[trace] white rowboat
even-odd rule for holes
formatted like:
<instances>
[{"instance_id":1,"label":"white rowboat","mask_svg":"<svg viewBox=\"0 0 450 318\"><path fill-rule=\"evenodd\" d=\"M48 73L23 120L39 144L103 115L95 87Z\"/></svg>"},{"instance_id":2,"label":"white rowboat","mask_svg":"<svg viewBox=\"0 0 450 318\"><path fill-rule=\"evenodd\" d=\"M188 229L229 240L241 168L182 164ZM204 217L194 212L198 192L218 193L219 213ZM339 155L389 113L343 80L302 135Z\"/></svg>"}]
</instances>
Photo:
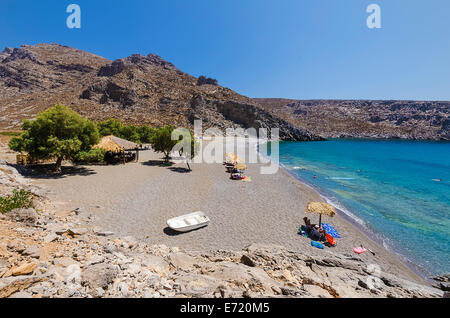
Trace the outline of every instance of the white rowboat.
<instances>
[{"instance_id":1,"label":"white rowboat","mask_svg":"<svg viewBox=\"0 0 450 318\"><path fill-rule=\"evenodd\" d=\"M175 231L182 232L186 232L201 228L206 226L209 224L210 220L203 212L200 211L169 219L167 222L168 227Z\"/></svg>"}]
</instances>

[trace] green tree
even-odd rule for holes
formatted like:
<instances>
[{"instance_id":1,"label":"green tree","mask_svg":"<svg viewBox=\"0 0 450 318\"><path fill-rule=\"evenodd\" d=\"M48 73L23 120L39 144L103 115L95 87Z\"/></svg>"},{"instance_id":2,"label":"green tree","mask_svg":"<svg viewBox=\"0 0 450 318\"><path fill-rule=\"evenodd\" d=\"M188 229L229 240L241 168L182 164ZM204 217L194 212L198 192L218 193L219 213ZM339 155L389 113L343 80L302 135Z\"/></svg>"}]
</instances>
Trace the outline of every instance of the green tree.
<instances>
[{"instance_id":1,"label":"green tree","mask_svg":"<svg viewBox=\"0 0 450 318\"><path fill-rule=\"evenodd\" d=\"M100 122L97 123L100 135L102 136L106 136L113 135L119 137L120 137L122 128L123 128L123 124L120 122L112 118L108 119L108 120Z\"/></svg>"},{"instance_id":2,"label":"green tree","mask_svg":"<svg viewBox=\"0 0 450 318\"><path fill-rule=\"evenodd\" d=\"M118 137L137 143L141 143L141 139L138 131L138 127L133 125L124 125L120 131L120 135Z\"/></svg>"},{"instance_id":3,"label":"green tree","mask_svg":"<svg viewBox=\"0 0 450 318\"><path fill-rule=\"evenodd\" d=\"M23 132L19 137L15 137L10 140L9 146L12 150L29 152L30 156L36 159L51 159L56 158L55 171L61 171L61 164L63 160L73 160L80 151L89 151L92 145L96 144L99 140L99 133L96 125L92 122L84 118L71 109L61 104L58 104L39 114L35 120L25 120L22 126Z\"/></svg>"},{"instance_id":4,"label":"green tree","mask_svg":"<svg viewBox=\"0 0 450 318\"><path fill-rule=\"evenodd\" d=\"M192 135L189 130L182 128L176 129L172 126L165 126L154 130L151 138L150 143L154 151L158 152L162 152L164 154L165 162L168 162L170 158L170 154L172 151L177 152L182 156L186 157L189 170L191 170L189 164L189 160L193 159L197 153L199 148L199 144Z\"/></svg>"},{"instance_id":5,"label":"green tree","mask_svg":"<svg viewBox=\"0 0 450 318\"><path fill-rule=\"evenodd\" d=\"M185 156L187 165L190 171L191 169L189 161L193 159L199 151L200 145L198 141L194 137L188 129L183 128L179 128L172 131L171 138L177 142L172 151L178 151L180 157Z\"/></svg>"},{"instance_id":6,"label":"green tree","mask_svg":"<svg viewBox=\"0 0 450 318\"><path fill-rule=\"evenodd\" d=\"M102 136L114 135L114 136L128 140L137 143L149 143L154 130L148 126L124 125L120 122L112 118L105 121L99 122L97 123L99 131Z\"/></svg>"},{"instance_id":7,"label":"green tree","mask_svg":"<svg viewBox=\"0 0 450 318\"><path fill-rule=\"evenodd\" d=\"M142 127L138 127L138 133L140 137L140 143L150 143L152 137L155 131L155 130L148 126L140 126Z\"/></svg>"},{"instance_id":8,"label":"green tree","mask_svg":"<svg viewBox=\"0 0 450 318\"><path fill-rule=\"evenodd\" d=\"M158 152L162 152L164 155L165 162L168 162L170 158L170 154L175 145L177 144L178 140L172 140L171 136L174 130L173 126L167 126L161 127L155 130L151 139L150 143L154 151Z\"/></svg>"},{"instance_id":9,"label":"green tree","mask_svg":"<svg viewBox=\"0 0 450 318\"><path fill-rule=\"evenodd\" d=\"M101 149L91 149L88 151L81 151L74 157L74 161L78 163L100 163L104 162L105 154L105 150Z\"/></svg>"}]
</instances>

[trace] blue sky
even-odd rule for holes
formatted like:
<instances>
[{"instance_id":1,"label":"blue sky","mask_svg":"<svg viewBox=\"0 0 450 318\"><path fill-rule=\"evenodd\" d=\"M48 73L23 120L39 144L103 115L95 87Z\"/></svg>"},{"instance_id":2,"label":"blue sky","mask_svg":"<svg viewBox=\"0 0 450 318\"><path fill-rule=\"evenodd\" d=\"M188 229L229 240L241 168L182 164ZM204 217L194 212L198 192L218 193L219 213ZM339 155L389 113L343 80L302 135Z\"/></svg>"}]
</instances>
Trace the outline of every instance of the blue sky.
<instances>
[{"instance_id":1,"label":"blue sky","mask_svg":"<svg viewBox=\"0 0 450 318\"><path fill-rule=\"evenodd\" d=\"M134 53L157 53L182 70L195 76L206 75L218 79L219 83L250 97L278 97L304 99L389 99L450 100L450 0L198 0L52 0L2 0L0 10L0 47L17 47L21 45L54 42L78 48L112 59L125 57ZM80 5L82 12L82 28L78 30L66 28L66 7L72 3ZM382 29L368 29L366 7L372 3L381 5Z\"/></svg>"}]
</instances>

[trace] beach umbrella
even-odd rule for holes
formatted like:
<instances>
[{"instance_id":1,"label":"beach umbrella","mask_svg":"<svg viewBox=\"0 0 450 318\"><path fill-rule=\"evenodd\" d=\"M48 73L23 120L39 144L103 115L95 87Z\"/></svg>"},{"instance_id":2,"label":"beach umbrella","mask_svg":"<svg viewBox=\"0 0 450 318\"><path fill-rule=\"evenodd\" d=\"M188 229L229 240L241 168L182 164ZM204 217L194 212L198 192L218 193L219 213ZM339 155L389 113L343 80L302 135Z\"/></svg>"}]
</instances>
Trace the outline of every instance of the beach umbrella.
<instances>
[{"instance_id":1,"label":"beach umbrella","mask_svg":"<svg viewBox=\"0 0 450 318\"><path fill-rule=\"evenodd\" d=\"M316 213L320 215L319 220L319 226L321 226L321 221L322 215L326 215L332 217L336 214L335 208L331 205L327 203L323 202L311 202L307 204L306 212L309 213Z\"/></svg>"},{"instance_id":2,"label":"beach umbrella","mask_svg":"<svg viewBox=\"0 0 450 318\"><path fill-rule=\"evenodd\" d=\"M235 154L234 159L233 161L237 164L244 163L244 162L237 154L236 156Z\"/></svg>"},{"instance_id":3,"label":"beach umbrella","mask_svg":"<svg viewBox=\"0 0 450 318\"><path fill-rule=\"evenodd\" d=\"M105 151L113 152L115 153L119 153L124 151L124 147L123 147L111 138L114 136L105 136L100 140L98 144L92 147L94 149L102 149Z\"/></svg>"},{"instance_id":4,"label":"beach umbrella","mask_svg":"<svg viewBox=\"0 0 450 318\"><path fill-rule=\"evenodd\" d=\"M226 153L226 161L237 164L238 163L243 163L243 161L237 154L231 153Z\"/></svg>"},{"instance_id":5,"label":"beach umbrella","mask_svg":"<svg viewBox=\"0 0 450 318\"><path fill-rule=\"evenodd\" d=\"M237 160L239 160L239 158L236 154L232 153L226 153L226 161L229 162L233 163L237 163Z\"/></svg>"},{"instance_id":6,"label":"beach umbrella","mask_svg":"<svg viewBox=\"0 0 450 318\"><path fill-rule=\"evenodd\" d=\"M231 160L230 161L234 159L235 154L234 154L230 152L229 152L225 154L227 160Z\"/></svg>"},{"instance_id":7,"label":"beach umbrella","mask_svg":"<svg viewBox=\"0 0 450 318\"><path fill-rule=\"evenodd\" d=\"M242 170L240 171L248 169L248 166L242 163L239 163L235 165L234 168L238 170Z\"/></svg>"}]
</instances>

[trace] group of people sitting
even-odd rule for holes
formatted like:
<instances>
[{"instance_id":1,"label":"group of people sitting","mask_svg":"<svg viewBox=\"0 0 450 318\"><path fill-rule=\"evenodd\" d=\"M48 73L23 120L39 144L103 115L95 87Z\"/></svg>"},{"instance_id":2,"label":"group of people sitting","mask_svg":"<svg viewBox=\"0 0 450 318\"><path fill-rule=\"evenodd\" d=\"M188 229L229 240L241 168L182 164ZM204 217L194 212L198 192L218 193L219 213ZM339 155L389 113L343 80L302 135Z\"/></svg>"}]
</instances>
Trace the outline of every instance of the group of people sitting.
<instances>
[{"instance_id":1,"label":"group of people sitting","mask_svg":"<svg viewBox=\"0 0 450 318\"><path fill-rule=\"evenodd\" d=\"M336 245L336 242L333 237L326 233L326 232L321 225L316 224L312 224L310 220L306 217L303 218L305 224L301 226L301 231L302 231L307 234L309 238L310 238L314 241L323 241L328 243L329 245L334 246Z\"/></svg>"},{"instance_id":2,"label":"group of people sitting","mask_svg":"<svg viewBox=\"0 0 450 318\"><path fill-rule=\"evenodd\" d=\"M234 164L226 162L224 164L226 168L227 173L230 173L230 179L235 180L240 180L245 179L245 176L242 171L239 170L234 167Z\"/></svg>"},{"instance_id":3,"label":"group of people sitting","mask_svg":"<svg viewBox=\"0 0 450 318\"><path fill-rule=\"evenodd\" d=\"M317 241L325 241L326 239L326 233L324 229L320 226L316 224L312 224L310 220L306 217L303 218L303 219L305 223L304 225L301 225L301 230L305 232L312 240Z\"/></svg>"}]
</instances>

